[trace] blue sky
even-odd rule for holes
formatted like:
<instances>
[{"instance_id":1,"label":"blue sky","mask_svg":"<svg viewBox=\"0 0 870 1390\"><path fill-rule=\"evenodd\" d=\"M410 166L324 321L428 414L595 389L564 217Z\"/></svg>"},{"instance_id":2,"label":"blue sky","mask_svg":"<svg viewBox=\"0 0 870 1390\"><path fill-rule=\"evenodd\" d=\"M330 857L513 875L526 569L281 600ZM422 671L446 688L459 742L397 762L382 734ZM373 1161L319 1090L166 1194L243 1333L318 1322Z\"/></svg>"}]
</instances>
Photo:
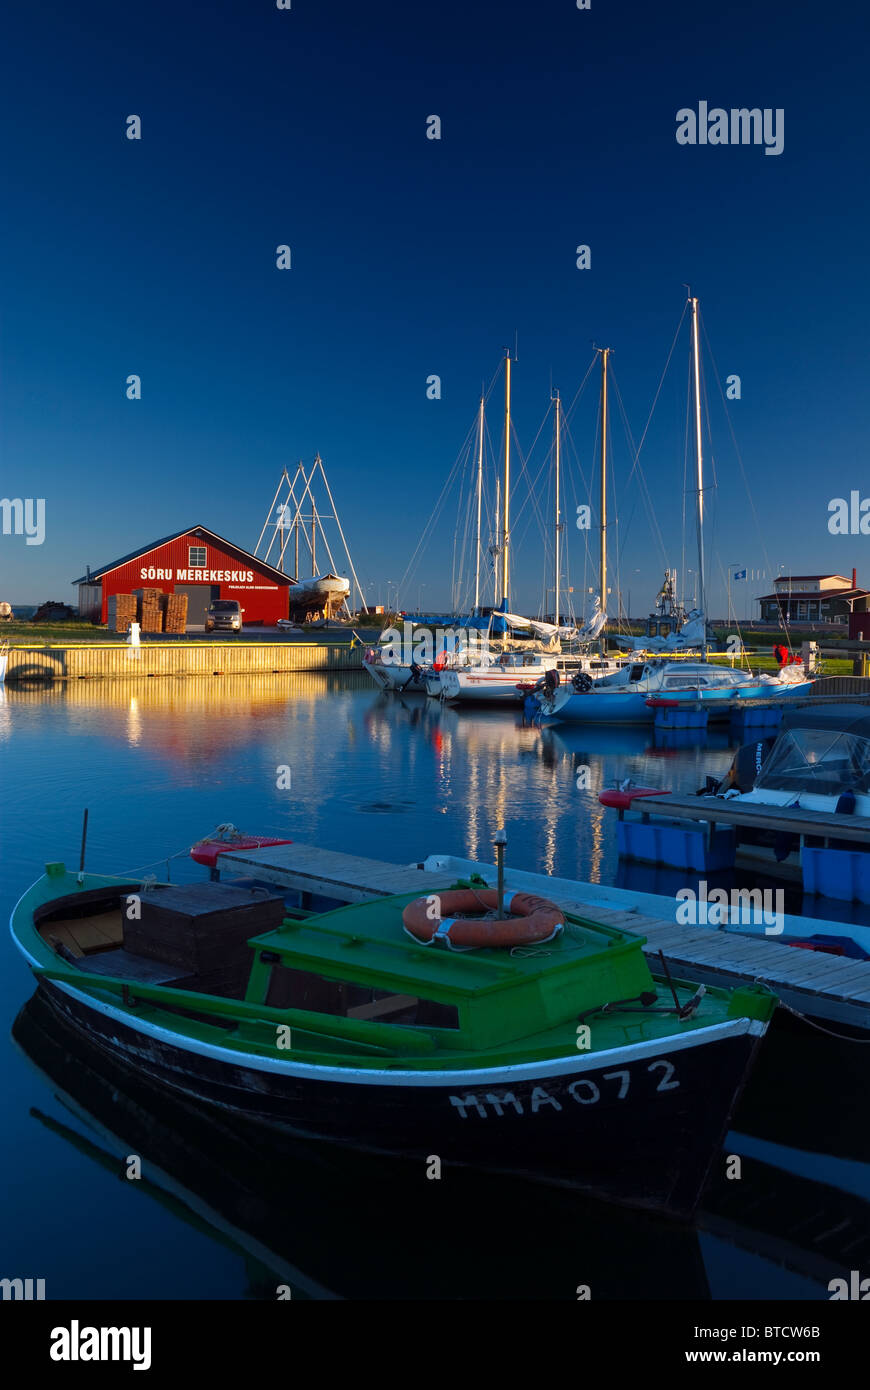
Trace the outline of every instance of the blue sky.
<instances>
[{"instance_id":1,"label":"blue sky","mask_svg":"<svg viewBox=\"0 0 870 1390\"><path fill-rule=\"evenodd\" d=\"M0 246L0 493L46 499L46 543L0 536L0 597L19 603L72 597L72 577L197 520L251 548L282 468L321 451L369 601L402 577L473 418L480 389L518 334L513 420L522 449L529 449L547 409L552 381L570 401L590 362L593 342L611 346L617 383L635 439L640 437L691 282L720 374L739 373L743 398L724 407L706 359L717 489L711 497L709 610L725 612L720 566L851 573L870 588L868 537L828 535L828 500L870 486L867 476L867 153L863 106L868 19L846 3L646 4L597 0L584 12L573 1L421 5L298 0L285 12L264 0L135 6L85 2L19 7L5 21L0 110L4 130ZM670 563L680 565L687 340L681 340L640 458ZM640 613L653 601L663 561L636 484L625 486L632 458L613 412L613 508L620 515L610 574ZM676 144L676 112L699 104L784 108L784 151ZM456 504L447 502L438 529L399 599L407 607L448 603ZM518 527L513 607L538 609L546 560L538 532ZM595 391L587 387L570 429L588 477L595 438ZM571 580L583 573L583 539L568 526ZM730 417L750 485L752 506L730 441ZM142 141L124 138L128 114L142 116ZM292 246L292 270L276 270L275 247ZM128 374L142 376L142 400L125 399ZM442 140L426 140L426 116L441 116ZM576 270L575 246L591 246L591 270ZM498 445L500 386L487 422ZM442 399L425 398L430 374L442 377Z\"/></svg>"}]
</instances>

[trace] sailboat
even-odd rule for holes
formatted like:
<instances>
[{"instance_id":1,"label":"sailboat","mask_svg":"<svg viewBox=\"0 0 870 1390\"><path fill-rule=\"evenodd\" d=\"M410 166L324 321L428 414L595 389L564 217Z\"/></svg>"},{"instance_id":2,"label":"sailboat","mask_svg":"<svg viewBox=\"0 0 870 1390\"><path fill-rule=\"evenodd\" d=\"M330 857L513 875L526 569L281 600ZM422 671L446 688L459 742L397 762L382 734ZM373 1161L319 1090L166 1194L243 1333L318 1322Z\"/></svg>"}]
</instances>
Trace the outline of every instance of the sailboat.
<instances>
[{"instance_id":1,"label":"sailboat","mask_svg":"<svg viewBox=\"0 0 870 1390\"><path fill-rule=\"evenodd\" d=\"M655 707L649 700L659 698L695 699L713 702L718 700L725 717L731 699L806 694L812 683L803 679L800 667L788 666L775 676L721 667L707 661L708 642L706 624L704 530L704 477L702 444L698 298L690 297L692 332L692 367L696 472L696 526L698 553L699 607L691 612L679 633L662 640L661 650L700 648L700 662L635 661L594 684L576 676L570 684L544 690L540 696L544 715L549 721L572 720L587 723L649 724L655 721ZM606 560L602 541L602 571L606 574ZM647 648L647 638L639 639L639 645ZM606 357L602 360L606 379ZM602 602L606 589L602 580ZM605 522L602 513L602 537Z\"/></svg>"},{"instance_id":2,"label":"sailboat","mask_svg":"<svg viewBox=\"0 0 870 1390\"><path fill-rule=\"evenodd\" d=\"M508 611L509 577L510 453L510 354L505 358L505 440L504 471L501 493L502 511L496 552L501 558L501 607L492 615L500 630L507 634L503 643L488 643L487 650L475 660L448 657L426 679L428 693L450 702L520 703L526 695L548 681L553 689L565 678L583 678L591 683L619 671L619 663L605 654L602 635L607 621L605 604L606 560L602 559L602 590L590 620L581 627L561 623L561 576L561 401L558 391L554 396L555 515L554 576L555 610L553 623L526 618ZM476 593L479 597L481 468L482 456L478 455L478 516ZM509 639L523 631L534 640L518 643ZM601 641L601 650L597 653L590 650L594 641ZM602 520L602 557L607 553ZM562 642L572 643L573 650L563 653ZM602 499L605 493L605 473L602 461ZM606 370L605 366L604 405L606 410Z\"/></svg>"},{"instance_id":3,"label":"sailboat","mask_svg":"<svg viewBox=\"0 0 870 1390\"><path fill-rule=\"evenodd\" d=\"M605 655L603 633L606 626L606 468L606 437L602 443L602 589L589 619L581 627L561 620L561 451L562 419L559 393L554 394L555 529L555 621L551 623L509 612L511 467L511 359L509 351L504 359L505 402L503 471L497 485L497 533L489 551L494 561L495 608L481 610L481 567L486 548L483 541L483 454L485 397L481 396L478 412L475 497L476 525L474 603L472 614L458 621L451 644L426 664L404 650L399 660L386 634L380 646L364 652L363 665L380 689L412 693L421 691L449 702L521 703L527 693L549 677L554 685L577 676L593 682L619 671L621 662ZM470 636L475 628L484 641L455 641L457 630ZM605 413L607 381L605 353L602 388Z\"/></svg>"}]
</instances>

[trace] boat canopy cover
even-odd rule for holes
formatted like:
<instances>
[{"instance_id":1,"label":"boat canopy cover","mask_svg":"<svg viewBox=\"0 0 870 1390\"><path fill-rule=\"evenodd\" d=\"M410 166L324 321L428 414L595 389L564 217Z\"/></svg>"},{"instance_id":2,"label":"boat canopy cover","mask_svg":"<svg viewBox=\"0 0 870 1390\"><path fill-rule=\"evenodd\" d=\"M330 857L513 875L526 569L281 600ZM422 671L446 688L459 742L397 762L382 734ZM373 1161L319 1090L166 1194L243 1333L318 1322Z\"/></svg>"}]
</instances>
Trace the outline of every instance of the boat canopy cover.
<instances>
[{"instance_id":1,"label":"boat canopy cover","mask_svg":"<svg viewBox=\"0 0 870 1390\"><path fill-rule=\"evenodd\" d=\"M870 789L870 714L841 706L787 713L774 746L764 763L756 782L756 790L787 791L799 795L806 792L827 796L838 796L846 791L866 794ZM835 711L838 707L841 713L838 721ZM791 727L784 727L787 719Z\"/></svg>"}]
</instances>

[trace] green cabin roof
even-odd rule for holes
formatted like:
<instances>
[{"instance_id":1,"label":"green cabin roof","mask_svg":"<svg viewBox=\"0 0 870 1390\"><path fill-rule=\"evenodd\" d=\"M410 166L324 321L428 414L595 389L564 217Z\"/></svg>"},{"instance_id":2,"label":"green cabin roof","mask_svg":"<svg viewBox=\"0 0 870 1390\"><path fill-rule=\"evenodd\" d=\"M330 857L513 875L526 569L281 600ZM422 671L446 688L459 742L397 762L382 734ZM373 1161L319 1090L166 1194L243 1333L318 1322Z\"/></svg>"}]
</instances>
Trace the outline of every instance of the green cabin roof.
<instances>
[{"instance_id":1,"label":"green cabin roof","mask_svg":"<svg viewBox=\"0 0 870 1390\"><path fill-rule=\"evenodd\" d=\"M402 928L402 909L419 895L411 894L342 907L303 921L286 920L280 928L251 939L257 957L247 998L262 998L274 961L261 964L263 952L281 956L281 965L364 986L420 996L458 1008L462 1041L478 1048L536 1035L607 1002L636 996L655 987L642 949L645 938L567 915L565 930L553 941L510 951L490 948L463 952L415 942Z\"/></svg>"}]
</instances>

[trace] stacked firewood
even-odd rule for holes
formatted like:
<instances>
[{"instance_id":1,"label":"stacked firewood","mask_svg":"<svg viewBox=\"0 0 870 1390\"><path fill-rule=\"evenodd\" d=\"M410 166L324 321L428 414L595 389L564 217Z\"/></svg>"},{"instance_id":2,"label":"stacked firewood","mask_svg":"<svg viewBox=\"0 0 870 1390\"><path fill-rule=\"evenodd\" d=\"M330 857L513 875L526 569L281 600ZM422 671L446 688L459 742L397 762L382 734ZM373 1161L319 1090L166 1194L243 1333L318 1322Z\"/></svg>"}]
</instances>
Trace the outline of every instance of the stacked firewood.
<instances>
[{"instance_id":1,"label":"stacked firewood","mask_svg":"<svg viewBox=\"0 0 870 1390\"><path fill-rule=\"evenodd\" d=\"M137 620L138 605L136 597L131 594L114 594L108 596L108 630L118 633L127 633L132 622Z\"/></svg>"},{"instance_id":2,"label":"stacked firewood","mask_svg":"<svg viewBox=\"0 0 870 1390\"><path fill-rule=\"evenodd\" d=\"M161 595L161 607L163 615L163 629L165 633L180 635L186 634L188 598L187 594L171 593Z\"/></svg>"},{"instance_id":3,"label":"stacked firewood","mask_svg":"<svg viewBox=\"0 0 870 1390\"><path fill-rule=\"evenodd\" d=\"M162 591L150 588L133 589L133 595L137 598L139 606L138 619L142 633L161 633L163 629L163 614L161 608Z\"/></svg>"}]
</instances>

